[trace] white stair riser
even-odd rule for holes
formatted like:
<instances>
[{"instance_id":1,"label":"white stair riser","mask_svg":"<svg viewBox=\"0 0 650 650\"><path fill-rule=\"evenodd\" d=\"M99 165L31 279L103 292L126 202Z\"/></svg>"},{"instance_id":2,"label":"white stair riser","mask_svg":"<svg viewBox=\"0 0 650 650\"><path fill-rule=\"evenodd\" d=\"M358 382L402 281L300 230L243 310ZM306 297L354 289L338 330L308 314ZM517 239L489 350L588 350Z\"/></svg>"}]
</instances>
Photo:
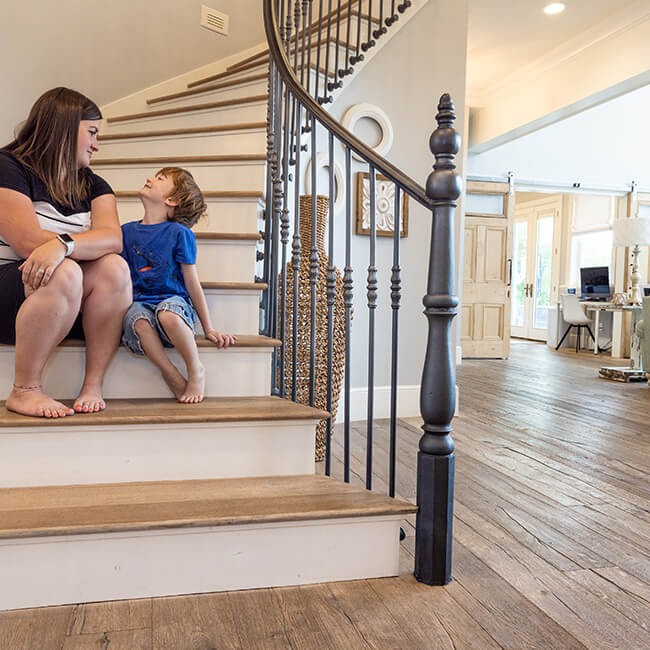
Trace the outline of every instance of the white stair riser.
<instances>
[{"instance_id":1,"label":"white stair riser","mask_svg":"<svg viewBox=\"0 0 650 650\"><path fill-rule=\"evenodd\" d=\"M196 233L201 231L226 233L233 232L256 232L262 225L261 219L263 210L261 200L254 198L249 199L213 198L207 197L206 202L208 211L204 218L199 220L193 229ZM121 224L141 219L143 215L143 208L139 198L117 198L118 212Z\"/></svg>"},{"instance_id":2,"label":"white stair riser","mask_svg":"<svg viewBox=\"0 0 650 650\"><path fill-rule=\"evenodd\" d=\"M213 326L220 332L255 335L259 333L259 313L260 291L240 291L204 289ZM204 333L200 323L197 323L197 332Z\"/></svg>"},{"instance_id":3,"label":"white stair riser","mask_svg":"<svg viewBox=\"0 0 650 650\"><path fill-rule=\"evenodd\" d=\"M250 282L254 281L255 259L255 253L257 242L252 240L198 240L197 263L199 277L201 281L206 281Z\"/></svg>"},{"instance_id":4,"label":"white stair riser","mask_svg":"<svg viewBox=\"0 0 650 650\"><path fill-rule=\"evenodd\" d=\"M147 178L164 166L178 166L187 169L194 177L200 188L208 190L259 191L264 191L265 185L265 171L266 161L187 163L170 158L168 162L147 164L97 165L92 169L103 178L116 190L132 191L140 189L143 185Z\"/></svg>"},{"instance_id":5,"label":"white stair riser","mask_svg":"<svg viewBox=\"0 0 650 650\"><path fill-rule=\"evenodd\" d=\"M237 123L266 121L267 105L265 100L261 101L209 109L199 109L192 111L159 116L152 116L142 117L130 120L114 122L104 122L101 133L110 133L135 132L146 130L159 130L177 128L233 124ZM151 111L163 110L162 107L151 107Z\"/></svg>"},{"instance_id":6,"label":"white stair riser","mask_svg":"<svg viewBox=\"0 0 650 650\"><path fill-rule=\"evenodd\" d=\"M0 431L0 488L38 486L204 479L313 474L315 420L289 421L253 421L238 423L205 423L92 426L92 416L74 415L75 422L82 418L89 426L5 428ZM192 412L193 405L186 405L187 412Z\"/></svg>"},{"instance_id":7,"label":"white stair riser","mask_svg":"<svg viewBox=\"0 0 650 650\"><path fill-rule=\"evenodd\" d=\"M266 131L261 129L173 136L159 136L102 141L99 145L102 157L178 156L208 155L250 153L266 153Z\"/></svg>"},{"instance_id":8,"label":"white stair riser","mask_svg":"<svg viewBox=\"0 0 650 650\"><path fill-rule=\"evenodd\" d=\"M86 602L153 597L394 576L399 574L399 516L317 520L306 522L287 522L105 534L92 534L0 541L0 584L12 586L0 591L0 610Z\"/></svg>"},{"instance_id":9,"label":"white stair riser","mask_svg":"<svg viewBox=\"0 0 650 650\"><path fill-rule=\"evenodd\" d=\"M269 395L271 348L234 348L220 350L215 347L199 349L201 359L206 369L206 396L260 396ZM157 370L149 360L132 354L122 346L117 352L109 367L104 380L103 395L105 399L118 398L158 398L174 397ZM55 350L47 364L43 376L43 384L45 392L59 399L74 399L78 394L82 384L85 361L85 347L60 347ZM12 388L14 361L14 346L4 346L0 351L0 399L5 400ZM181 356L175 350L169 349L169 356L173 363L185 374L185 367Z\"/></svg>"}]
</instances>

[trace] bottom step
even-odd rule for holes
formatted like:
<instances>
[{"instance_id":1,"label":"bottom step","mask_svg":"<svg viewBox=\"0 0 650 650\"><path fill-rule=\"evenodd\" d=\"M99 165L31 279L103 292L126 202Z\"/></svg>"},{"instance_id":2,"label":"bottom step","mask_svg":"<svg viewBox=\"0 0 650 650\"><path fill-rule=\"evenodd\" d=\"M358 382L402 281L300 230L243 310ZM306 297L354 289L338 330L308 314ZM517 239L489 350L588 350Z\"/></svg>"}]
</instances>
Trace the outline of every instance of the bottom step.
<instances>
[{"instance_id":1,"label":"bottom step","mask_svg":"<svg viewBox=\"0 0 650 650\"><path fill-rule=\"evenodd\" d=\"M399 531L401 519L417 507L318 475L214 480L0 489L0 609L7 609L302 584L398 575L399 566Z\"/></svg>"}]
</instances>

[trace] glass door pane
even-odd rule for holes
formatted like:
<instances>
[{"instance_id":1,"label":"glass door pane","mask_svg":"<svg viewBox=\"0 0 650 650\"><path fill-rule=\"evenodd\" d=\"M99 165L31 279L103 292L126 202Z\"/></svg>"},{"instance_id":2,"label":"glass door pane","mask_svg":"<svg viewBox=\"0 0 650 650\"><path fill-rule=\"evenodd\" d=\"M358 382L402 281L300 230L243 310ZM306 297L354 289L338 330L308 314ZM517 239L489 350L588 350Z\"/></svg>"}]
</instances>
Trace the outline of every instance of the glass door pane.
<instances>
[{"instance_id":1,"label":"glass door pane","mask_svg":"<svg viewBox=\"0 0 650 650\"><path fill-rule=\"evenodd\" d=\"M511 325L517 327L523 327L525 323L525 299L527 238L528 225L527 221L514 222L514 249L512 291Z\"/></svg>"},{"instance_id":2,"label":"glass door pane","mask_svg":"<svg viewBox=\"0 0 650 650\"><path fill-rule=\"evenodd\" d=\"M548 308L550 304L551 282L552 245L553 235L553 216L537 219L536 264L535 270L534 311L533 328L546 330L548 322Z\"/></svg>"}]
</instances>

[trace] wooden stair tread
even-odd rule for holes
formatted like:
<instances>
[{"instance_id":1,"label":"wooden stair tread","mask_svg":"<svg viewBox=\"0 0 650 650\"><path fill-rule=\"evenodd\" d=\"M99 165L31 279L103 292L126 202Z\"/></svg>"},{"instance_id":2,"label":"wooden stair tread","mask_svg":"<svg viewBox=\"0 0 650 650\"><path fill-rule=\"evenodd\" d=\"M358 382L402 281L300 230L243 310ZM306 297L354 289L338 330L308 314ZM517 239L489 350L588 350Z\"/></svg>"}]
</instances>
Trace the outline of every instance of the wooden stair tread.
<instances>
[{"instance_id":1,"label":"wooden stair tread","mask_svg":"<svg viewBox=\"0 0 650 650\"><path fill-rule=\"evenodd\" d=\"M202 192L204 198L245 198L264 199L264 192L252 190L251 191L239 190L207 190ZM115 191L115 196L118 198L139 198L139 191L123 191Z\"/></svg>"},{"instance_id":2,"label":"wooden stair tread","mask_svg":"<svg viewBox=\"0 0 650 650\"><path fill-rule=\"evenodd\" d=\"M268 94L251 96L218 101L201 104L169 108L158 110L110 117L106 118L107 123L114 123L139 119L177 114L181 113L235 106L239 104L257 103L258 102L267 101Z\"/></svg>"},{"instance_id":3,"label":"wooden stair tread","mask_svg":"<svg viewBox=\"0 0 650 650\"><path fill-rule=\"evenodd\" d=\"M264 396L250 397L206 397L200 404L182 404L171 398L115 399L106 400L106 410L91 414L77 414L63 418L37 418L20 415L6 410L4 401L0 403L0 437L2 427L31 427L35 426L52 427L129 425L146 424L175 424L261 421L298 420L307 419L318 420L329 417L328 412L276 397ZM66 403L72 405L72 400L62 400Z\"/></svg>"},{"instance_id":4,"label":"wooden stair tread","mask_svg":"<svg viewBox=\"0 0 650 650\"><path fill-rule=\"evenodd\" d=\"M224 282L202 281L201 286L205 289L233 290L258 291L264 290L268 288L268 284L260 282Z\"/></svg>"},{"instance_id":5,"label":"wooden stair tread","mask_svg":"<svg viewBox=\"0 0 650 650\"><path fill-rule=\"evenodd\" d=\"M238 85L258 81L262 81L268 77L268 73L264 72L258 74L225 81L201 88L191 89L145 100L148 105L181 98L216 90L227 88Z\"/></svg>"},{"instance_id":6,"label":"wooden stair tread","mask_svg":"<svg viewBox=\"0 0 650 650\"><path fill-rule=\"evenodd\" d=\"M254 233L246 233L228 232L224 233L220 232L197 231L195 233L196 239L203 240L221 240L228 241L226 240L237 241L258 241L262 239L262 235L258 232Z\"/></svg>"},{"instance_id":7,"label":"wooden stair tread","mask_svg":"<svg viewBox=\"0 0 650 650\"><path fill-rule=\"evenodd\" d=\"M387 497L322 476L304 475L300 476L268 477L76 486L63 486L0 489L0 538L34 537L176 528L184 528L355 517L410 514L418 510L415 505Z\"/></svg>"},{"instance_id":8,"label":"wooden stair tread","mask_svg":"<svg viewBox=\"0 0 650 650\"><path fill-rule=\"evenodd\" d=\"M248 123L209 126L203 127L184 128L161 130L153 130L138 132L128 132L103 135L97 139L101 142L105 142L126 139L176 136L202 134L259 129L266 129L266 122L252 122Z\"/></svg>"},{"instance_id":9,"label":"wooden stair tread","mask_svg":"<svg viewBox=\"0 0 650 650\"><path fill-rule=\"evenodd\" d=\"M93 166L138 164L150 164L155 165L164 164L172 162L191 163L218 162L260 161L267 161L267 154L220 154L218 155L178 156L150 157L118 158L99 159L93 160L91 164Z\"/></svg>"}]
</instances>

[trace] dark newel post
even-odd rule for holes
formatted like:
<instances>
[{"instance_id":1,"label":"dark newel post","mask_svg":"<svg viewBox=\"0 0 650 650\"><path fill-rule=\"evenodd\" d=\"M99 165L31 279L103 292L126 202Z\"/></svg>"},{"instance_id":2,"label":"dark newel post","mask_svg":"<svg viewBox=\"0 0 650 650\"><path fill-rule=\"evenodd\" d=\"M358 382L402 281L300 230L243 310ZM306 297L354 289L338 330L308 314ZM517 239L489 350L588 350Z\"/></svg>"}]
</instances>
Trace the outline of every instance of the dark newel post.
<instances>
[{"instance_id":1,"label":"dark newel post","mask_svg":"<svg viewBox=\"0 0 650 650\"><path fill-rule=\"evenodd\" d=\"M460 147L460 137L453 127L455 118L453 102L447 93L440 98L436 119L439 126L430 137L430 148L436 159L434 170L427 179L426 194L433 202L431 241L427 293L423 300L425 314L428 320L428 337L421 388L420 403L424 432L419 443L417 483L417 503L419 507L416 524L415 577L426 584L443 585L451 581L453 497L454 477L454 445L451 435L451 422L455 408L455 369L452 351L451 322L457 311L458 300L454 293L454 267L453 222L455 202L461 192L461 178L455 171L454 158Z\"/></svg>"}]
</instances>

